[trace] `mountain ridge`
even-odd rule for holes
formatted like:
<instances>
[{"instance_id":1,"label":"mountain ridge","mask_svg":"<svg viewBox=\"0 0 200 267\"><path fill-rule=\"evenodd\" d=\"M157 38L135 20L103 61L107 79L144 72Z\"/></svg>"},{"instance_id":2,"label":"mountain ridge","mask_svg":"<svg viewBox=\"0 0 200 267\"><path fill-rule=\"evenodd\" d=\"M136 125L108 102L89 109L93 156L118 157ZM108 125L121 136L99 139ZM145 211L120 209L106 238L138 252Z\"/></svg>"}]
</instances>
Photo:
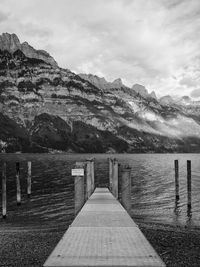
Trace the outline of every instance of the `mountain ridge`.
<instances>
[{"instance_id":1,"label":"mountain ridge","mask_svg":"<svg viewBox=\"0 0 200 267\"><path fill-rule=\"evenodd\" d=\"M7 51L11 53L12 54L18 50L22 51L24 54L26 56L30 58L40 59L50 64L55 67L59 67L58 66L55 60L50 55L50 54L43 50L37 50L35 49L26 42L20 43L20 41L16 34L2 33L4 34L0 35L0 50L3 51Z\"/></svg>"},{"instance_id":2,"label":"mountain ridge","mask_svg":"<svg viewBox=\"0 0 200 267\"><path fill-rule=\"evenodd\" d=\"M95 86L102 90L108 90L125 88L129 88L129 87L124 85L121 78L118 78L113 81L114 82L109 82L103 77L98 77L97 75L89 74L84 74L82 73L77 75L81 76L80 77L90 82ZM153 90L150 94L148 91L143 85L138 84L134 84L130 89L132 89L135 93L139 94L143 97L148 98L152 98L157 99L155 92Z\"/></svg>"},{"instance_id":3,"label":"mountain ridge","mask_svg":"<svg viewBox=\"0 0 200 267\"><path fill-rule=\"evenodd\" d=\"M0 152L28 151L33 152L71 151L76 152L100 152L104 153L115 152L126 153L151 152L200 152L200 105L188 102L187 98L183 99L190 104L186 105L182 103L164 104L155 98L143 96L132 89L123 85L122 80L118 79L109 84L104 78L100 78L106 87L101 88L90 81L72 72L68 69L59 68L40 58L26 56L21 49L15 49L11 42L7 50L0 50L0 112L1 116L0 139Z\"/></svg>"}]
</instances>

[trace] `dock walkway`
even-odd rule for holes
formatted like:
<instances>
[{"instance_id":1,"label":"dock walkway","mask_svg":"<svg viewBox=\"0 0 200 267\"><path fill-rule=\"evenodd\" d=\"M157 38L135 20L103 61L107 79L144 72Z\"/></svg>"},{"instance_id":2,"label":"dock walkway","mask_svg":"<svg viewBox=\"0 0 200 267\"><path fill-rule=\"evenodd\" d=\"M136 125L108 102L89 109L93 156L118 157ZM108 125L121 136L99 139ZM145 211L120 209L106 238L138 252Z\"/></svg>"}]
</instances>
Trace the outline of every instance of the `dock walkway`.
<instances>
[{"instance_id":1,"label":"dock walkway","mask_svg":"<svg viewBox=\"0 0 200 267\"><path fill-rule=\"evenodd\" d=\"M114 197L107 188L96 188L95 192L94 192L85 204L52 253L46 261L43 267L47 267L90 266L117 266L129 266L140 267L144 266L153 267L165 267L165 265L129 215L118 201Z\"/></svg>"}]
</instances>

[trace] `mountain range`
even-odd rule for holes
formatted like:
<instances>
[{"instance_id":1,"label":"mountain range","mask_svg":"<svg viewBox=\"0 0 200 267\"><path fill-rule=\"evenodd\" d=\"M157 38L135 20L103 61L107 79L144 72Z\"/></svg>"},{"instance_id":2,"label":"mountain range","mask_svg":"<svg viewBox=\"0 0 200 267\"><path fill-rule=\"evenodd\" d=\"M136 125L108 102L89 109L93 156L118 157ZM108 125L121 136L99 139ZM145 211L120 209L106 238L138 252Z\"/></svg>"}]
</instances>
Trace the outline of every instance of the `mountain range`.
<instances>
[{"instance_id":1,"label":"mountain range","mask_svg":"<svg viewBox=\"0 0 200 267\"><path fill-rule=\"evenodd\" d=\"M120 78L111 82L92 74L76 74L68 69L60 68L54 59L45 51L35 49L26 42L21 44L16 34L3 33L0 37L0 152L58 152L62 151L83 153L88 152L110 153L167 152L200 152L200 102L191 100L188 96L175 99L168 95L158 99L154 91L150 93L143 85L135 84L130 88L124 85Z\"/></svg>"}]
</instances>

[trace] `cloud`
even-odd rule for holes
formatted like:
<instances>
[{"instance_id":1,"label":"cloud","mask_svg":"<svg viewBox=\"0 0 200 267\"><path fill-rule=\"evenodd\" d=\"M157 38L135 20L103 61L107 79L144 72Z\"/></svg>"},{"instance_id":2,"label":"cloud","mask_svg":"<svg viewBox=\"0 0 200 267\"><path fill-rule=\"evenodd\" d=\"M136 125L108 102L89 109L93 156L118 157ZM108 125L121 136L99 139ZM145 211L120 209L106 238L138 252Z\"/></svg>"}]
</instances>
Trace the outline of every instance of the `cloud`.
<instances>
[{"instance_id":1,"label":"cloud","mask_svg":"<svg viewBox=\"0 0 200 267\"><path fill-rule=\"evenodd\" d=\"M36 37L37 36L41 38L43 38L50 37L52 33L53 32L49 29L47 28L41 28L41 25L39 24L28 22L29 23L21 24L22 29L25 35L26 34L28 36L32 36Z\"/></svg>"},{"instance_id":2,"label":"cloud","mask_svg":"<svg viewBox=\"0 0 200 267\"><path fill-rule=\"evenodd\" d=\"M8 20L9 16L10 15L1 11L0 12L0 23L1 23Z\"/></svg>"},{"instance_id":3,"label":"cloud","mask_svg":"<svg viewBox=\"0 0 200 267\"><path fill-rule=\"evenodd\" d=\"M189 88L196 86L198 83L198 82L190 77L185 77L181 79L179 83L181 84L179 85L184 85L188 87Z\"/></svg>"},{"instance_id":4,"label":"cloud","mask_svg":"<svg viewBox=\"0 0 200 267\"><path fill-rule=\"evenodd\" d=\"M192 91L190 95L191 97L195 98L199 98L200 96L200 89L196 89Z\"/></svg>"},{"instance_id":5,"label":"cloud","mask_svg":"<svg viewBox=\"0 0 200 267\"><path fill-rule=\"evenodd\" d=\"M196 88L198 80L198 59L200 55L200 0L147 0L61 0L57 1L51 0L1 0L0 8L9 14L8 19L0 24L0 32L15 32L22 41L27 41L37 49L47 49L55 58L58 63L63 67L69 68L76 72L85 72L104 75L109 81L121 77L128 86L137 83L143 84L150 90L155 90L158 95L169 94L188 94Z\"/></svg>"}]
</instances>

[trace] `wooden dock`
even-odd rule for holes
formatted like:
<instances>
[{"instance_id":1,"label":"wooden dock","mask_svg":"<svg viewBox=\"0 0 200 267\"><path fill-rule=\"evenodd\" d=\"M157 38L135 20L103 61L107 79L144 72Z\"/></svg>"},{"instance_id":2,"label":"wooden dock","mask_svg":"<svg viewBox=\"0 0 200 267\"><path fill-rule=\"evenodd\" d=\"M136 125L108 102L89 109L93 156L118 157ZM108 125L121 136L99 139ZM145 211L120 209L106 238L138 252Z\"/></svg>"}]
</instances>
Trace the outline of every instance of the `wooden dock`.
<instances>
[{"instance_id":1,"label":"wooden dock","mask_svg":"<svg viewBox=\"0 0 200 267\"><path fill-rule=\"evenodd\" d=\"M106 266L129 266L140 267L144 266L153 267L164 267L165 265L129 215L121 205L110 192L107 188L96 188L95 192L94 192L85 204L52 253L46 261L44 265L45 267L84 266L97 266L101 267Z\"/></svg>"}]
</instances>

